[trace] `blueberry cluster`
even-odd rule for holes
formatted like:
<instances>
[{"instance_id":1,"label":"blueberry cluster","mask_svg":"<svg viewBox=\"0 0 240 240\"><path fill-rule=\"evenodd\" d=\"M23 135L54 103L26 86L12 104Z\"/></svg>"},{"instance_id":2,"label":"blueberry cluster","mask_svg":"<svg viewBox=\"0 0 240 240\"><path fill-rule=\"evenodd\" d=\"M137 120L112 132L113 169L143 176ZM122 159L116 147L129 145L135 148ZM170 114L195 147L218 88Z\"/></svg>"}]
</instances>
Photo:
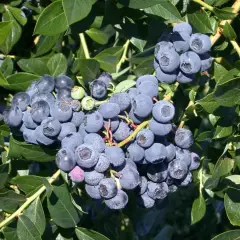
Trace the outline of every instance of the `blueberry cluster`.
<instances>
[{"instance_id":1,"label":"blueberry cluster","mask_svg":"<svg viewBox=\"0 0 240 240\"><path fill-rule=\"evenodd\" d=\"M51 146L55 143L60 143L61 146L56 156L56 165L63 171L68 173L70 179L76 183L84 182L86 192L91 198L103 200L110 209L123 209L128 202L128 191L134 191L137 196L137 205L148 208L154 206L155 201L164 199L169 192L174 192L179 187L187 186L192 180L191 170L198 168L200 160L198 155L188 150L193 143L193 136L191 131L183 128L177 129L171 122L175 114L175 109L172 103L164 100L158 101L158 79L151 75L144 75L137 79L135 88L130 88L127 92L115 93L106 99L108 88L112 79L110 73L103 73L90 84L90 97L85 93L84 89L74 86L74 81L63 74L55 78L46 74L38 82L33 82L26 92L17 93L13 98L11 107L3 113L4 120L10 127L14 133L19 132L27 143Z\"/></svg>"},{"instance_id":2,"label":"blueberry cluster","mask_svg":"<svg viewBox=\"0 0 240 240\"><path fill-rule=\"evenodd\" d=\"M163 33L155 47L155 52L154 67L156 72L156 76L159 81L170 84L176 81L180 83L189 83L193 81L197 73L206 71L210 68L212 64L212 60L211 56L209 52L211 48L211 42L209 36L199 33L192 34L192 27L188 23L182 22L174 26L172 33Z\"/></svg>"}]
</instances>

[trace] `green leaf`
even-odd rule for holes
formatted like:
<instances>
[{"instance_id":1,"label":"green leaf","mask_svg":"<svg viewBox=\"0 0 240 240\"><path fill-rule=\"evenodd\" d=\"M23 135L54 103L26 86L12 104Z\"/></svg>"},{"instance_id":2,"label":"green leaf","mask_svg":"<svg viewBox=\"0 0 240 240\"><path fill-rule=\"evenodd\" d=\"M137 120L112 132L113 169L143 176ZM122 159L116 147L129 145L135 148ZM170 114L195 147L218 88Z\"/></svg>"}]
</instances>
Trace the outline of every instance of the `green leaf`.
<instances>
[{"instance_id":1,"label":"green leaf","mask_svg":"<svg viewBox=\"0 0 240 240\"><path fill-rule=\"evenodd\" d=\"M197 136L196 141L200 142L203 141L211 141L213 136L213 132L211 131L206 131L201 133Z\"/></svg>"},{"instance_id":2,"label":"green leaf","mask_svg":"<svg viewBox=\"0 0 240 240\"><path fill-rule=\"evenodd\" d=\"M163 240L161 239L167 240L171 240L174 233L174 227L173 227L169 225L165 225L160 231L154 238L153 240Z\"/></svg>"},{"instance_id":3,"label":"green leaf","mask_svg":"<svg viewBox=\"0 0 240 240\"><path fill-rule=\"evenodd\" d=\"M125 92L130 88L136 85L136 82L132 80L126 80L121 82L116 86L116 87L114 92L117 93L121 92Z\"/></svg>"},{"instance_id":4,"label":"green leaf","mask_svg":"<svg viewBox=\"0 0 240 240\"><path fill-rule=\"evenodd\" d=\"M146 74L152 74L154 72L153 61L151 57L150 59L148 59L140 63L137 67L137 68L134 69L134 72L137 77L139 77Z\"/></svg>"},{"instance_id":5,"label":"green leaf","mask_svg":"<svg viewBox=\"0 0 240 240\"><path fill-rule=\"evenodd\" d=\"M233 13L233 9L230 7L226 7L221 9L218 8L214 8L213 12L219 19L224 20L233 19L236 15L237 14Z\"/></svg>"},{"instance_id":6,"label":"green leaf","mask_svg":"<svg viewBox=\"0 0 240 240\"><path fill-rule=\"evenodd\" d=\"M31 161L44 162L55 161L56 155L56 150L41 146L28 144L24 142L20 142L15 139L12 136L10 139L9 153L8 154L9 158L15 159L19 159Z\"/></svg>"},{"instance_id":7,"label":"green leaf","mask_svg":"<svg viewBox=\"0 0 240 240\"><path fill-rule=\"evenodd\" d=\"M90 28L90 29L86 31L86 34L92 39L96 42L103 45L107 43L109 38L107 34L103 31L93 28Z\"/></svg>"},{"instance_id":8,"label":"green leaf","mask_svg":"<svg viewBox=\"0 0 240 240\"><path fill-rule=\"evenodd\" d=\"M9 168L9 164L4 164L0 165L0 189L2 189L7 181L8 177Z\"/></svg>"},{"instance_id":9,"label":"green leaf","mask_svg":"<svg viewBox=\"0 0 240 240\"><path fill-rule=\"evenodd\" d=\"M200 100L199 100L195 103L201 105L204 109L206 111L209 113L213 113L220 105L216 100L213 93L211 93L209 94Z\"/></svg>"},{"instance_id":10,"label":"green leaf","mask_svg":"<svg viewBox=\"0 0 240 240\"><path fill-rule=\"evenodd\" d=\"M11 34L12 22L13 21L6 21L4 22L0 22L0 46L5 43L6 40L9 34Z\"/></svg>"},{"instance_id":11,"label":"green leaf","mask_svg":"<svg viewBox=\"0 0 240 240\"><path fill-rule=\"evenodd\" d=\"M108 238L101 234L93 230L88 229L79 227L75 229L75 233L76 233L78 239L81 240L109 240Z\"/></svg>"},{"instance_id":12,"label":"green leaf","mask_svg":"<svg viewBox=\"0 0 240 240\"><path fill-rule=\"evenodd\" d=\"M223 76L224 75L228 73L228 72L222 65L215 62L214 63L214 74L216 82L218 82Z\"/></svg>"},{"instance_id":13,"label":"green leaf","mask_svg":"<svg viewBox=\"0 0 240 240\"><path fill-rule=\"evenodd\" d=\"M13 67L14 69L13 62L14 61L10 60L12 59L7 57L2 63L0 69L0 83L2 78L1 74L3 74L4 77L6 77L12 74L13 72ZM6 79L2 80L5 81L6 85L7 83Z\"/></svg>"},{"instance_id":14,"label":"green leaf","mask_svg":"<svg viewBox=\"0 0 240 240\"><path fill-rule=\"evenodd\" d=\"M41 240L41 236L37 228L33 222L26 216L25 215L21 215L18 220L17 227L17 233L19 240Z\"/></svg>"},{"instance_id":15,"label":"green leaf","mask_svg":"<svg viewBox=\"0 0 240 240\"><path fill-rule=\"evenodd\" d=\"M61 53L57 53L59 54L56 54L50 58L47 64L47 66L51 75L53 76L57 76L63 74L65 74L67 70L67 60L65 56Z\"/></svg>"},{"instance_id":16,"label":"green leaf","mask_svg":"<svg viewBox=\"0 0 240 240\"><path fill-rule=\"evenodd\" d=\"M63 9L62 2L62 1L58 0L60 1L55 1L46 7L42 12L39 17L35 26L34 33L35 34L40 34L44 35L51 36L61 33L67 30L68 26L66 17Z\"/></svg>"},{"instance_id":17,"label":"green leaf","mask_svg":"<svg viewBox=\"0 0 240 240\"><path fill-rule=\"evenodd\" d=\"M7 212L11 212L10 213L14 212L14 210L16 210L18 206L25 202L25 198L24 195L18 194L11 190L3 193L0 193L0 203L1 209Z\"/></svg>"},{"instance_id":18,"label":"green leaf","mask_svg":"<svg viewBox=\"0 0 240 240\"><path fill-rule=\"evenodd\" d=\"M0 136L8 137L10 132L10 130L8 126L8 125L1 123L0 124Z\"/></svg>"},{"instance_id":19,"label":"green leaf","mask_svg":"<svg viewBox=\"0 0 240 240\"><path fill-rule=\"evenodd\" d=\"M140 9L147 8L160 3L166 2L168 0L118 0L118 2L125 6L130 7L128 8Z\"/></svg>"},{"instance_id":20,"label":"green leaf","mask_svg":"<svg viewBox=\"0 0 240 240\"><path fill-rule=\"evenodd\" d=\"M235 32L232 26L226 21L223 27L223 34L227 39L232 40L236 39L237 37Z\"/></svg>"},{"instance_id":21,"label":"green leaf","mask_svg":"<svg viewBox=\"0 0 240 240\"><path fill-rule=\"evenodd\" d=\"M18 176L12 179L11 181L13 184L17 184L20 189L25 193L27 194L32 192L36 190L41 186L43 185L42 179L43 179L42 177L31 175L27 175L25 176Z\"/></svg>"},{"instance_id":22,"label":"green leaf","mask_svg":"<svg viewBox=\"0 0 240 240\"><path fill-rule=\"evenodd\" d=\"M66 185L63 185L59 186L55 186L53 187L53 191L51 195L48 199L48 208L51 216L54 222L59 226L63 228L68 228L75 227L78 223L80 221L80 217L79 214L76 209L72 204L68 189L67 189Z\"/></svg>"},{"instance_id":23,"label":"green leaf","mask_svg":"<svg viewBox=\"0 0 240 240\"><path fill-rule=\"evenodd\" d=\"M4 227L2 231L3 231L4 236L6 240L19 240L17 234L16 225L17 227L16 222L17 221L13 222L9 224L5 227Z\"/></svg>"},{"instance_id":24,"label":"green leaf","mask_svg":"<svg viewBox=\"0 0 240 240\"><path fill-rule=\"evenodd\" d=\"M198 31L202 33L213 33L212 24L211 26L211 21L208 14L203 10L199 11L197 11L187 15L189 20L189 23Z\"/></svg>"},{"instance_id":25,"label":"green leaf","mask_svg":"<svg viewBox=\"0 0 240 240\"><path fill-rule=\"evenodd\" d=\"M24 26L27 22L27 18L22 14L22 10L18 8L12 7L9 6L8 9L17 21L18 21L20 25Z\"/></svg>"},{"instance_id":26,"label":"green leaf","mask_svg":"<svg viewBox=\"0 0 240 240\"><path fill-rule=\"evenodd\" d=\"M200 221L204 216L206 211L206 204L204 199L201 193L199 196L199 198L195 199L192 206L191 215L191 224L195 224L195 223Z\"/></svg>"},{"instance_id":27,"label":"green leaf","mask_svg":"<svg viewBox=\"0 0 240 240\"><path fill-rule=\"evenodd\" d=\"M8 85L8 83L5 77L1 71L0 72L0 86Z\"/></svg>"},{"instance_id":28,"label":"green leaf","mask_svg":"<svg viewBox=\"0 0 240 240\"><path fill-rule=\"evenodd\" d=\"M183 20L180 14L175 6L169 1L165 1L160 4L158 4L148 8L145 8L144 10L146 13L158 16L170 21L171 22L176 22L183 21Z\"/></svg>"},{"instance_id":29,"label":"green leaf","mask_svg":"<svg viewBox=\"0 0 240 240\"><path fill-rule=\"evenodd\" d=\"M227 72L222 71L222 75L218 78L216 79L217 83L217 85L222 85L230 81L231 81L238 76L239 76L239 70L235 68L234 68L229 71L225 71ZM219 70L221 71L220 68Z\"/></svg>"},{"instance_id":30,"label":"green leaf","mask_svg":"<svg viewBox=\"0 0 240 240\"><path fill-rule=\"evenodd\" d=\"M234 164L234 160L229 158L220 158L217 162L214 168L213 177L215 177L215 178L223 176L229 173L233 168Z\"/></svg>"},{"instance_id":31,"label":"green leaf","mask_svg":"<svg viewBox=\"0 0 240 240\"><path fill-rule=\"evenodd\" d=\"M214 136L213 135L213 139L218 139L226 137L231 135L232 133L232 126L224 127L217 125Z\"/></svg>"},{"instance_id":32,"label":"green leaf","mask_svg":"<svg viewBox=\"0 0 240 240\"><path fill-rule=\"evenodd\" d=\"M229 176L228 176L224 179L227 179L238 185L239 183L240 185L240 175L231 175Z\"/></svg>"},{"instance_id":33,"label":"green leaf","mask_svg":"<svg viewBox=\"0 0 240 240\"><path fill-rule=\"evenodd\" d=\"M118 60L119 59L115 56L111 54L103 53L100 52L98 55L96 55L94 59L95 59L99 62L100 66L100 68L104 70L105 71L112 73L116 72L116 67Z\"/></svg>"},{"instance_id":34,"label":"green leaf","mask_svg":"<svg viewBox=\"0 0 240 240\"><path fill-rule=\"evenodd\" d=\"M40 198L38 198L40 197L36 198L24 212L24 215L28 217L36 227L41 235L43 234L46 226L46 221L45 216L42 205Z\"/></svg>"},{"instance_id":35,"label":"green leaf","mask_svg":"<svg viewBox=\"0 0 240 240\"><path fill-rule=\"evenodd\" d=\"M66 0L62 0L62 2L65 14L67 19L68 25L70 25L81 20L87 16L90 12L92 8L92 3L93 5L95 1L91 0L70 0L72 1Z\"/></svg>"},{"instance_id":36,"label":"green leaf","mask_svg":"<svg viewBox=\"0 0 240 240\"><path fill-rule=\"evenodd\" d=\"M22 59L17 62L18 65L23 71L35 74L40 76L45 74L49 74L49 71L47 67L44 59L38 58L31 58L29 59Z\"/></svg>"},{"instance_id":37,"label":"green leaf","mask_svg":"<svg viewBox=\"0 0 240 240\"><path fill-rule=\"evenodd\" d=\"M132 44L136 47L142 52L143 52L145 46L147 41L146 40L142 40L134 37L132 37L130 41L131 41Z\"/></svg>"},{"instance_id":38,"label":"green leaf","mask_svg":"<svg viewBox=\"0 0 240 240\"><path fill-rule=\"evenodd\" d=\"M227 231L218 235L211 239L212 240L239 240L240 232L240 230L230 230L232 231Z\"/></svg>"}]
</instances>

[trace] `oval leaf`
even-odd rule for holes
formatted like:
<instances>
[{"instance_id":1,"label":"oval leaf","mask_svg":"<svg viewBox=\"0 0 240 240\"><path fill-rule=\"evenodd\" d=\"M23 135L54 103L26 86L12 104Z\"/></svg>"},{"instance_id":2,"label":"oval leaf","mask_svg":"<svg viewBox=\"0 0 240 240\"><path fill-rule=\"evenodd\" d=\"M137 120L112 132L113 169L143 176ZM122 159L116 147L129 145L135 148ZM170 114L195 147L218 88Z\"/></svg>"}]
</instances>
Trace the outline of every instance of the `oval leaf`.
<instances>
[{"instance_id":1,"label":"oval leaf","mask_svg":"<svg viewBox=\"0 0 240 240\"><path fill-rule=\"evenodd\" d=\"M127 80L120 82L116 87L114 92L117 93L121 92L125 92L130 88L134 86L135 86L136 82L132 80Z\"/></svg>"},{"instance_id":2,"label":"oval leaf","mask_svg":"<svg viewBox=\"0 0 240 240\"><path fill-rule=\"evenodd\" d=\"M202 195L200 194L199 198L198 198L194 200L191 212L191 223L194 224L199 221L204 217L206 210L206 204L204 199Z\"/></svg>"},{"instance_id":3,"label":"oval leaf","mask_svg":"<svg viewBox=\"0 0 240 240\"><path fill-rule=\"evenodd\" d=\"M101 234L93 230L77 227L79 228L76 228L75 232L79 240L84 240L82 239L87 240L109 240L108 238Z\"/></svg>"},{"instance_id":4,"label":"oval leaf","mask_svg":"<svg viewBox=\"0 0 240 240\"><path fill-rule=\"evenodd\" d=\"M65 74L67 69L67 60L63 54L61 53L57 53L59 54L56 54L50 58L47 64L47 66L51 75L53 76L57 76L63 74Z\"/></svg>"}]
</instances>

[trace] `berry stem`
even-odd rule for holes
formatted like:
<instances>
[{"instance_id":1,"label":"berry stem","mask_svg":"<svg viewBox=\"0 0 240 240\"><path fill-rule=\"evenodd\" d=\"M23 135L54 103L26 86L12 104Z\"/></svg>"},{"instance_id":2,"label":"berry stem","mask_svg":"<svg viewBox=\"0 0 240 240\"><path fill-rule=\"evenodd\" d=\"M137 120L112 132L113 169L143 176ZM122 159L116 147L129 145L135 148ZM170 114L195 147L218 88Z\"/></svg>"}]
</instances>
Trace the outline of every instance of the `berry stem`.
<instances>
[{"instance_id":1,"label":"berry stem","mask_svg":"<svg viewBox=\"0 0 240 240\"><path fill-rule=\"evenodd\" d=\"M234 49L235 49L239 56L240 58L240 48L238 44L235 40L230 40L231 43Z\"/></svg>"},{"instance_id":2,"label":"berry stem","mask_svg":"<svg viewBox=\"0 0 240 240\"><path fill-rule=\"evenodd\" d=\"M127 40L125 44L123 46L123 53L121 58L116 67L116 72L118 73L120 69L122 64L124 63L127 58L127 53L130 42L130 40Z\"/></svg>"},{"instance_id":3,"label":"berry stem","mask_svg":"<svg viewBox=\"0 0 240 240\"><path fill-rule=\"evenodd\" d=\"M14 55L8 55L0 54L0 58L2 59L3 58L9 58L16 59L16 56Z\"/></svg>"},{"instance_id":4,"label":"berry stem","mask_svg":"<svg viewBox=\"0 0 240 240\"><path fill-rule=\"evenodd\" d=\"M25 209L38 197L46 190L46 187L44 186L42 186L38 191L31 196L32 197L27 198L26 202L21 205L16 211L0 223L0 229L6 225L12 220L16 217L18 217L22 212ZM60 170L57 171L57 172L53 174L51 178L48 180L49 184L51 184L58 178L60 174Z\"/></svg>"},{"instance_id":5,"label":"berry stem","mask_svg":"<svg viewBox=\"0 0 240 240\"><path fill-rule=\"evenodd\" d=\"M215 8L206 3L201 0L192 0L197 3L203 7L204 7L210 11L212 12L214 9Z\"/></svg>"},{"instance_id":6,"label":"berry stem","mask_svg":"<svg viewBox=\"0 0 240 240\"><path fill-rule=\"evenodd\" d=\"M89 51L87 45L86 40L84 34L85 33L81 33L79 34L80 38L80 39L83 49L86 59L89 59L90 57Z\"/></svg>"}]
</instances>

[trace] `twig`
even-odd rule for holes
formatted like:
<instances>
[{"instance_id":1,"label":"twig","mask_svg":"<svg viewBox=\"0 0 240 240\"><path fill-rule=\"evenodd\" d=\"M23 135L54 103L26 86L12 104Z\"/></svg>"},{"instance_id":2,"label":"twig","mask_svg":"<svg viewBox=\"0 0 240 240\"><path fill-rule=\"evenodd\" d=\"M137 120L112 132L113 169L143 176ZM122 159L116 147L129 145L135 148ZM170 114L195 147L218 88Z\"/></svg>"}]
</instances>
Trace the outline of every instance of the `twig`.
<instances>
[{"instance_id":1,"label":"twig","mask_svg":"<svg viewBox=\"0 0 240 240\"><path fill-rule=\"evenodd\" d=\"M240 58L240 48L238 44L235 40L230 40L231 43L234 49L235 49L239 56Z\"/></svg>"},{"instance_id":2,"label":"twig","mask_svg":"<svg viewBox=\"0 0 240 240\"><path fill-rule=\"evenodd\" d=\"M85 33L81 33L79 34L80 38L80 39L83 49L86 59L89 59L90 57L89 51L87 45L86 40L84 34Z\"/></svg>"},{"instance_id":3,"label":"twig","mask_svg":"<svg viewBox=\"0 0 240 240\"><path fill-rule=\"evenodd\" d=\"M0 58L10 58L15 59L17 57L14 55L8 55L0 54Z\"/></svg>"},{"instance_id":4,"label":"twig","mask_svg":"<svg viewBox=\"0 0 240 240\"><path fill-rule=\"evenodd\" d=\"M192 0L197 3L198 3L198 4L212 12L214 9L215 8L206 3L201 0Z\"/></svg>"},{"instance_id":5,"label":"twig","mask_svg":"<svg viewBox=\"0 0 240 240\"><path fill-rule=\"evenodd\" d=\"M130 40L127 40L125 44L123 46L123 50L124 48L122 56L116 67L116 72L118 73L120 69L122 64L124 63L127 58L127 53L130 42Z\"/></svg>"}]
</instances>

